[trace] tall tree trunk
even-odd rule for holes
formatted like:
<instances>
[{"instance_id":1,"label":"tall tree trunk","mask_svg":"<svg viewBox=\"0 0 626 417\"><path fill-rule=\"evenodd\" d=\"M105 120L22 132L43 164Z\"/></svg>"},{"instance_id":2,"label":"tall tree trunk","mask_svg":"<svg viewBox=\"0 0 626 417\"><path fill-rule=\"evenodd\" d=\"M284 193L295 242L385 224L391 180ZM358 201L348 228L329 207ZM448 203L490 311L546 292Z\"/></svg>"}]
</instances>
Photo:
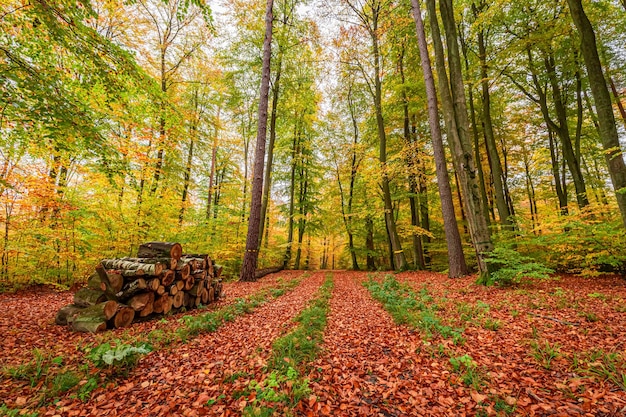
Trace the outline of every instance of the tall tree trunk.
<instances>
[{"instance_id":1,"label":"tall tree trunk","mask_svg":"<svg viewBox=\"0 0 626 417\"><path fill-rule=\"evenodd\" d=\"M614 81L612 77L609 76L609 84L617 105L623 122L625 127L626 127L626 111L622 102Z\"/></svg>"},{"instance_id":2,"label":"tall tree trunk","mask_svg":"<svg viewBox=\"0 0 626 417\"><path fill-rule=\"evenodd\" d=\"M443 143L439 119L437 97L422 17L418 0L412 0L412 5L420 54L421 64L425 82L428 107L429 120L436 170L437 181L443 216L446 241L448 250L449 276L453 278L467 275L468 271L463 251L455 214Z\"/></svg>"},{"instance_id":3,"label":"tall tree trunk","mask_svg":"<svg viewBox=\"0 0 626 417\"><path fill-rule=\"evenodd\" d=\"M157 190L160 179L163 163L166 129L166 119L165 115L166 107L166 97L168 86L167 87L166 57L165 57L167 46L162 44L161 46L160 63L160 79L162 98L161 96L159 123L159 138L157 148L157 160L155 165L155 169L153 181L150 191L153 195Z\"/></svg>"},{"instance_id":4,"label":"tall tree trunk","mask_svg":"<svg viewBox=\"0 0 626 417\"><path fill-rule=\"evenodd\" d=\"M470 118L476 165L481 196L484 202L484 215L489 226L490 222L490 217L487 194L485 186L485 177L482 164L482 160L480 150L480 137L478 129L474 101L473 90L472 86L469 86L468 91L468 100L469 104ZM466 76L469 78L470 65L468 55L468 48L462 33L460 33L461 49L464 57Z\"/></svg>"},{"instance_id":5,"label":"tall tree trunk","mask_svg":"<svg viewBox=\"0 0 626 417\"><path fill-rule=\"evenodd\" d=\"M414 145L411 136L409 109L409 105L407 93L407 88L405 84L404 63L404 46L403 44L398 62L402 85L403 113L403 134L407 150L405 159L408 167L408 178L410 197L409 197L411 216L411 222L412 226L416 227L420 226L419 211L419 205L417 199L418 188L415 170L416 170ZM414 268L420 270L426 269L422 240L420 234L414 232L412 235L412 243Z\"/></svg>"},{"instance_id":6,"label":"tall tree trunk","mask_svg":"<svg viewBox=\"0 0 626 417\"><path fill-rule=\"evenodd\" d=\"M262 78L261 82L258 121L257 140L255 154L254 175L252 189L252 198L246 244L246 250L243 261L240 277L241 281L255 281L255 272L258 261L258 248L260 225L261 203L263 187L263 178L267 125L271 54L271 49L273 14L273 0L267 0L267 7L265 21L265 34L263 50Z\"/></svg>"},{"instance_id":7,"label":"tall tree trunk","mask_svg":"<svg viewBox=\"0 0 626 417\"><path fill-rule=\"evenodd\" d=\"M220 119L221 107L218 106L217 113L215 128L211 152L211 163L209 181L208 192L207 196L206 217L207 222L211 216L211 209L212 193L214 193L214 186L216 173L217 153L218 137L220 125Z\"/></svg>"},{"instance_id":8,"label":"tall tree trunk","mask_svg":"<svg viewBox=\"0 0 626 417\"><path fill-rule=\"evenodd\" d=\"M181 200L181 208L179 214L179 225L182 225L184 219L185 207L188 195L188 192L190 184L193 155L194 144L195 138L195 132L190 135L190 141L188 151L188 155L184 175L183 184L183 188Z\"/></svg>"},{"instance_id":9,"label":"tall tree trunk","mask_svg":"<svg viewBox=\"0 0 626 417\"><path fill-rule=\"evenodd\" d=\"M374 239L374 225L371 216L367 215L365 220L366 238L366 248L367 252L366 259L367 270L372 271L376 270L376 266L374 256L375 252Z\"/></svg>"},{"instance_id":10,"label":"tall tree trunk","mask_svg":"<svg viewBox=\"0 0 626 417\"><path fill-rule=\"evenodd\" d=\"M297 125L294 129L294 134L292 148L292 155L290 179L290 195L289 202L288 225L288 233L287 244L283 260L283 267L286 269L291 259L293 239L294 221L293 222L295 203L295 180L297 164L296 156L298 155L297 146L298 148L298 137L299 135L298 128Z\"/></svg>"},{"instance_id":11,"label":"tall tree trunk","mask_svg":"<svg viewBox=\"0 0 626 417\"><path fill-rule=\"evenodd\" d=\"M379 157L382 173L381 187L383 196L385 223L389 240L393 253L395 269L403 270L407 267L406 260L397 231L393 212L387 164L387 154L386 150L387 142L383 115L382 110L382 85L380 75L380 57L378 33L378 15L379 9L375 9L373 13L372 29L370 34L372 42L372 49L374 60L374 89L375 87L374 102L379 143Z\"/></svg>"},{"instance_id":12,"label":"tall tree trunk","mask_svg":"<svg viewBox=\"0 0 626 417\"><path fill-rule=\"evenodd\" d=\"M612 101L607 87L597 49L595 33L582 5L581 0L567 0L573 20L581 37L582 52L586 67L591 90L595 103L601 138L609 171L616 196L623 224L626 226L626 189L626 165L623 157L612 107Z\"/></svg>"},{"instance_id":13,"label":"tall tree trunk","mask_svg":"<svg viewBox=\"0 0 626 417\"><path fill-rule=\"evenodd\" d=\"M496 143L491 114L491 109L489 85L489 78L486 51L486 45L484 37L484 30L481 28L478 32L478 40L481 80L483 112L482 113L484 132L488 152L496 201L496 205L498 212L500 223L505 229L512 229L512 224L511 215L505 197L505 191L503 183L503 175L501 162ZM479 17L479 11L473 3L472 6L475 17ZM481 10L484 5L481 1ZM480 161L477 159L476 164L478 165Z\"/></svg>"},{"instance_id":14,"label":"tall tree trunk","mask_svg":"<svg viewBox=\"0 0 626 417\"><path fill-rule=\"evenodd\" d=\"M263 233L265 226L265 221L267 214L268 205L270 197L271 185L271 177L273 165L273 155L276 137L276 131L277 109L279 100L280 86L280 81L282 69L282 52L278 54L278 61L277 68L272 90L272 108L270 118L270 123L269 142L267 152L267 163L265 169L264 189L261 210L261 217L259 239L259 249L261 246L261 242L263 238Z\"/></svg>"},{"instance_id":15,"label":"tall tree trunk","mask_svg":"<svg viewBox=\"0 0 626 417\"><path fill-rule=\"evenodd\" d=\"M559 125L555 124L555 130L561 140L563 155L570 171L575 187L578 206L582 208L588 205L588 199L586 193L586 188L576 151L572 143L567 120L567 110L563 101L561 90L559 86L555 67L554 58L550 52L545 58L544 62L552 90L553 99Z\"/></svg>"},{"instance_id":16,"label":"tall tree trunk","mask_svg":"<svg viewBox=\"0 0 626 417\"><path fill-rule=\"evenodd\" d=\"M448 79L445 67L443 46L436 16L434 0L427 0L435 49L436 65L439 76L442 101L447 129L456 170L459 176L463 194L470 234L476 253L479 271L484 281L488 278L489 270L485 259L493 249L493 245L484 212L484 203L480 195L472 146L468 134L469 126L456 31L456 27L451 0L441 0L440 5L442 20L444 25L448 55L448 62L450 70L450 85Z\"/></svg>"},{"instance_id":17,"label":"tall tree trunk","mask_svg":"<svg viewBox=\"0 0 626 417\"><path fill-rule=\"evenodd\" d=\"M561 178L559 168L560 164L558 158L558 151L557 151L553 133L551 128L548 127L549 144L552 166L552 172L554 180L555 185L555 189L557 196L559 204L560 213L563 215L568 215L568 207L567 196L566 192L563 188L561 182Z\"/></svg>"}]
</instances>

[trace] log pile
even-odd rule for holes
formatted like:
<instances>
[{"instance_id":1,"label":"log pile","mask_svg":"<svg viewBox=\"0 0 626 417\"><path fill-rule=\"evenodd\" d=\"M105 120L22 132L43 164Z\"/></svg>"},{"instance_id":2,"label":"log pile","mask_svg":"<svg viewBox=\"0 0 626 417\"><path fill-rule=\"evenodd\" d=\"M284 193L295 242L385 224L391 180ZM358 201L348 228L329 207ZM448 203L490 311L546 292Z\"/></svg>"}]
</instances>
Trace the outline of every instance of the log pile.
<instances>
[{"instance_id":1,"label":"log pile","mask_svg":"<svg viewBox=\"0 0 626 417\"><path fill-rule=\"evenodd\" d=\"M222 297L221 268L207 254L183 254L180 243L160 242L150 242L140 245L136 258L103 259L88 280L87 287L78 290L74 295L74 303L64 307L57 312L55 323L62 325L69 325L76 331L97 332L112 328L126 327L135 321L143 321L158 316L196 308L201 304L205 305Z\"/></svg>"}]
</instances>

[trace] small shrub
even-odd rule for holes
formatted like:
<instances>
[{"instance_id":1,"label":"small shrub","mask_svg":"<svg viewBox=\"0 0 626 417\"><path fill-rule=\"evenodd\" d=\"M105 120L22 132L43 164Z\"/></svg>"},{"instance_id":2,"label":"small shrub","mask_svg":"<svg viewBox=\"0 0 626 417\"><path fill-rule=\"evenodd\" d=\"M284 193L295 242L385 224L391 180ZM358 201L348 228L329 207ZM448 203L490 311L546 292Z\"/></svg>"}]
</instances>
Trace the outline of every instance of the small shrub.
<instances>
[{"instance_id":1,"label":"small shrub","mask_svg":"<svg viewBox=\"0 0 626 417\"><path fill-rule=\"evenodd\" d=\"M524 278L549 279L549 274L554 272L553 270L536 261L531 257L523 255L517 251L504 245L499 245L491 252L486 260L489 266L494 272L480 277L478 283L485 285L492 285L496 284L504 286L519 284Z\"/></svg>"},{"instance_id":2,"label":"small shrub","mask_svg":"<svg viewBox=\"0 0 626 417\"><path fill-rule=\"evenodd\" d=\"M110 343L104 343L94 348L92 348L87 356L96 367L112 369L116 371L126 372L134 367L141 356L151 352L151 347L146 344L135 346L121 343L118 339L113 347Z\"/></svg>"},{"instance_id":3,"label":"small shrub","mask_svg":"<svg viewBox=\"0 0 626 417\"><path fill-rule=\"evenodd\" d=\"M52 396L57 396L71 390L80 383L80 378L77 374L71 371L67 371L56 375L52 382L51 393Z\"/></svg>"}]
</instances>

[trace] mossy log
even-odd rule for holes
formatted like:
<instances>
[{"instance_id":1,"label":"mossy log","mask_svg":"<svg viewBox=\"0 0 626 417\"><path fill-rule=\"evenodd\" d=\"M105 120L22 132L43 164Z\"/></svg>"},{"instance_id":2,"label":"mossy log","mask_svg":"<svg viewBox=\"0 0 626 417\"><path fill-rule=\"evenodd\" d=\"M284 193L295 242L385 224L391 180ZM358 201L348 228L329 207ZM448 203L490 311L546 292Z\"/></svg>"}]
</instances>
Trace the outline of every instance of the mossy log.
<instances>
[{"instance_id":1,"label":"mossy log","mask_svg":"<svg viewBox=\"0 0 626 417\"><path fill-rule=\"evenodd\" d=\"M106 330L107 326L107 320L113 318L118 309L118 304L114 301L108 301L85 308L74 314L71 322L72 328L76 331L87 332L91 332L93 333Z\"/></svg>"},{"instance_id":2,"label":"mossy log","mask_svg":"<svg viewBox=\"0 0 626 417\"><path fill-rule=\"evenodd\" d=\"M83 307L83 308L91 306L107 301L107 298L103 290L95 290L88 288L83 288L74 293L74 304L79 307Z\"/></svg>"},{"instance_id":3,"label":"mossy log","mask_svg":"<svg viewBox=\"0 0 626 417\"><path fill-rule=\"evenodd\" d=\"M85 307L79 307L74 304L70 304L60 309L57 313L55 319L55 323L59 325L66 325L72 322L73 317L77 312L82 311Z\"/></svg>"},{"instance_id":4,"label":"mossy log","mask_svg":"<svg viewBox=\"0 0 626 417\"><path fill-rule=\"evenodd\" d=\"M106 283L103 282L100 276L97 272L93 272L88 279L87 285L90 289L103 291L104 293L106 290ZM115 273L110 273L112 274L107 274L108 276L110 286L113 292L115 293L119 292L122 288L124 283L124 279L122 275Z\"/></svg>"},{"instance_id":5,"label":"mossy log","mask_svg":"<svg viewBox=\"0 0 626 417\"><path fill-rule=\"evenodd\" d=\"M155 258L164 257L179 260L182 255L182 247L179 243L169 242L148 242L150 243L140 244L137 255L138 258Z\"/></svg>"}]
</instances>

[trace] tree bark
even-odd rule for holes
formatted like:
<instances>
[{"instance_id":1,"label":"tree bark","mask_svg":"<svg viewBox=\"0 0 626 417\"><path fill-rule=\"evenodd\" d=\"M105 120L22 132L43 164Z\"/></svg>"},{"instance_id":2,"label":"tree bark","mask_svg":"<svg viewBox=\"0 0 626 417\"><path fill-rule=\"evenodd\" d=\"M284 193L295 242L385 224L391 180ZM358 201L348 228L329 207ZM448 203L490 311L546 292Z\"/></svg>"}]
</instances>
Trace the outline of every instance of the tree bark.
<instances>
[{"instance_id":1,"label":"tree bark","mask_svg":"<svg viewBox=\"0 0 626 417\"><path fill-rule=\"evenodd\" d=\"M607 87L598 53L595 32L583 8L581 0L567 0L573 20L581 37L582 53L587 69L588 78L595 104L598 120L601 139L611 179L615 192L623 224L626 228L626 165L623 157L612 107L612 101Z\"/></svg>"},{"instance_id":2,"label":"tree bark","mask_svg":"<svg viewBox=\"0 0 626 417\"><path fill-rule=\"evenodd\" d=\"M262 242L266 216L270 197L271 187L271 178L273 163L273 155L276 137L276 132L277 110L279 101L280 83L282 68L282 53L279 53L278 58L277 70L272 91L272 107L270 117L270 121L269 142L267 152L267 164L265 168L265 172L263 196L261 210L261 215L258 247L260 248Z\"/></svg>"},{"instance_id":3,"label":"tree bark","mask_svg":"<svg viewBox=\"0 0 626 417\"><path fill-rule=\"evenodd\" d=\"M448 251L449 277L453 278L467 275L468 271L463 252L452 199L452 193L447 168L439 118L437 97L423 21L419 4L419 0L412 0L412 4L420 55L421 64L425 82L428 107L429 121L435 161L438 188L440 196L446 241Z\"/></svg>"},{"instance_id":4,"label":"tree bark","mask_svg":"<svg viewBox=\"0 0 626 417\"><path fill-rule=\"evenodd\" d=\"M482 102L483 112L482 112L484 132L489 158L496 200L496 204L499 216L500 224L506 229L511 229L512 225L511 214L508 208L505 197L505 189L503 183L503 175L501 162L496 143L491 114L491 99L489 87L489 79L484 30L481 28L478 32L478 40L482 95ZM479 16L479 11L473 2L472 7L475 17ZM481 2L481 10L485 3ZM475 164L480 164L478 159Z\"/></svg>"},{"instance_id":5,"label":"tree bark","mask_svg":"<svg viewBox=\"0 0 626 417\"><path fill-rule=\"evenodd\" d=\"M386 153L387 140L382 109L382 84L380 76L380 57L378 33L378 20L380 7L372 7L372 27L370 31L374 61L374 104L375 108L377 129L379 141L379 158L381 166L382 176L381 183L384 206L384 213L387 232L393 255L395 269L404 270L407 268L406 259L397 231L395 219L393 215L393 209L387 169L387 151Z\"/></svg>"},{"instance_id":6,"label":"tree bark","mask_svg":"<svg viewBox=\"0 0 626 417\"><path fill-rule=\"evenodd\" d=\"M459 176L467 216L469 231L476 254L479 271L485 279L488 275L488 268L485 259L493 249L493 245L484 212L484 206L477 183L475 163L473 156L473 150L468 137L469 124L465 102L465 98L456 33L456 29L451 2L445 0L441 0L442 18L446 32L446 37L448 49L448 61L450 68L450 84L448 84L448 76L446 72L443 46L436 13L434 0L427 0L431 26L440 90L446 126L456 172Z\"/></svg>"},{"instance_id":7,"label":"tree bark","mask_svg":"<svg viewBox=\"0 0 626 417\"><path fill-rule=\"evenodd\" d=\"M260 227L261 203L263 187L263 178L268 111L268 102L271 56L271 49L273 14L273 0L267 0L265 23L265 33L263 53L262 76L258 116L257 140L255 154L254 175L252 189L252 198L245 251L240 277L240 281L254 281L258 258L258 248Z\"/></svg>"}]
</instances>

